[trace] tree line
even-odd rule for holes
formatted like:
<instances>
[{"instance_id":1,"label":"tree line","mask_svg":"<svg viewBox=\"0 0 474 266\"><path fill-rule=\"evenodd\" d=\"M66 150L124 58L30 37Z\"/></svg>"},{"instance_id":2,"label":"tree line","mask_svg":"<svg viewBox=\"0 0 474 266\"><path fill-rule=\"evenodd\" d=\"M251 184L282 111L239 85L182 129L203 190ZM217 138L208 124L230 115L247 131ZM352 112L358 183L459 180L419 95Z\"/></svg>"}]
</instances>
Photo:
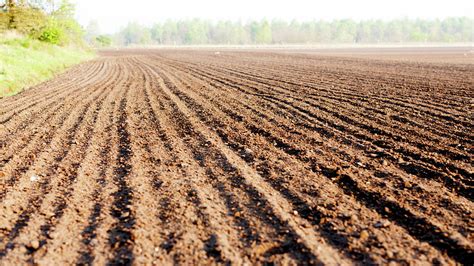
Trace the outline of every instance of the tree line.
<instances>
[{"instance_id":1,"label":"tree line","mask_svg":"<svg viewBox=\"0 0 474 266\"><path fill-rule=\"evenodd\" d=\"M137 23L130 23L117 33L111 36L116 45L187 45L220 44L245 45L252 44L307 44L330 43L400 43L423 42L473 42L474 19L465 17L452 18L427 20L423 19L399 19L387 21L379 20L370 20L356 21L349 19L326 21L319 20L307 21L264 20L247 22L233 21L223 21L213 22L201 19L175 20L169 20L163 23L157 23L150 27L143 26Z\"/></svg>"}]
</instances>

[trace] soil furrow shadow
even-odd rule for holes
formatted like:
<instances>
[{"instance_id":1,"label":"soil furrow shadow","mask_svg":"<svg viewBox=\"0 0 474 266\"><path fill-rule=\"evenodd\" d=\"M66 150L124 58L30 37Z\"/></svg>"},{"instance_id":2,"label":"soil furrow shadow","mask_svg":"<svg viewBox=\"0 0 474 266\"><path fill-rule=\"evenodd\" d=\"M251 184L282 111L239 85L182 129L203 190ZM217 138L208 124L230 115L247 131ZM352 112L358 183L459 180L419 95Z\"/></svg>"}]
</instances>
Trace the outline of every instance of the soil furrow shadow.
<instances>
[{"instance_id":1,"label":"soil furrow shadow","mask_svg":"<svg viewBox=\"0 0 474 266\"><path fill-rule=\"evenodd\" d=\"M43 193L40 194L29 199L28 207L20 214L19 219L15 223L12 230L8 233L8 242L3 250L0 251L0 258L4 257L9 251L15 247L14 241L19 235L21 230L28 225L31 215L42 205L44 198L44 193L50 190L50 184L51 178L49 178L40 184L40 189ZM60 168L63 161L69 153L72 142L71 140L74 139L77 132L85 117L87 112L92 104L92 102L90 102L85 105L76 121L70 129L66 133L64 146L62 150L53 160L53 162L43 174L50 177ZM61 208L65 203L57 205L57 214L62 213ZM39 245L44 245L44 240ZM29 253L30 254L35 250L30 250Z\"/></svg>"},{"instance_id":2,"label":"soil furrow shadow","mask_svg":"<svg viewBox=\"0 0 474 266\"><path fill-rule=\"evenodd\" d=\"M307 261L305 262L317 261L317 259L309 250L305 245L298 241L299 237L288 225L274 214L272 209L263 196L254 188L245 182L244 178L240 174L238 170L228 162L225 156L218 150L210 147L210 145L201 133L195 132L191 123L185 119L185 115L181 111L174 102L170 102L170 109L174 115L174 119L177 124L177 131L187 144L196 159L207 168L210 167L216 167L222 169L231 185L236 190L242 190L251 201L245 206L250 209L254 215L267 225L274 229L277 234L283 236L282 247L291 247L291 249L276 249L284 253L288 253L298 261ZM168 88L175 86L170 81L165 79L165 83ZM193 144L186 136L193 136L193 140L198 142Z\"/></svg>"},{"instance_id":3,"label":"soil furrow shadow","mask_svg":"<svg viewBox=\"0 0 474 266\"><path fill-rule=\"evenodd\" d=\"M224 125L207 114L201 105L191 98L178 90L173 84L168 84L168 88L179 98L189 106L191 110L194 110L197 117L208 126L212 128L217 128L215 131L218 135L239 157L248 162L250 158L247 153L241 151L242 144L233 142L220 128L224 128ZM264 169L260 173L264 180L268 183L286 199L290 202L295 210L297 210L299 216L307 220L314 225L321 225L320 220L324 215L308 205L300 198L288 189L281 186L282 180L276 177L273 179L269 178L270 174ZM353 249L348 252L348 241L347 237L339 233L329 224L322 225L320 230L324 238L334 247L353 259L363 261L370 264L376 263L371 260L370 254L361 250ZM277 148L285 150L286 153L293 155L302 153L300 149L293 148L278 139L272 139L272 143L276 143ZM262 130L255 128L251 128L258 131L252 133L270 137L270 134ZM224 172L234 172L228 163L223 169L228 169ZM198 158L202 158L202 154L198 154ZM207 154L217 154L214 151ZM212 170L208 169L208 172L212 173ZM223 156L218 154L215 156Z\"/></svg>"},{"instance_id":4,"label":"soil furrow shadow","mask_svg":"<svg viewBox=\"0 0 474 266\"><path fill-rule=\"evenodd\" d=\"M130 163L130 159L132 154L130 139L127 127L127 115L125 110L127 102L125 97L120 103L120 115L117 124L117 131L119 138L118 149L118 154L116 160L118 165L114 170L114 181L118 187L118 191L114 193L114 201L110 213L117 221L113 228L109 230L109 244L112 246L113 258L106 263L109 265L131 265L134 260L132 235L131 232L135 222L135 218L131 210L131 205L133 197L133 191L129 186L127 180L132 170Z\"/></svg>"}]
</instances>

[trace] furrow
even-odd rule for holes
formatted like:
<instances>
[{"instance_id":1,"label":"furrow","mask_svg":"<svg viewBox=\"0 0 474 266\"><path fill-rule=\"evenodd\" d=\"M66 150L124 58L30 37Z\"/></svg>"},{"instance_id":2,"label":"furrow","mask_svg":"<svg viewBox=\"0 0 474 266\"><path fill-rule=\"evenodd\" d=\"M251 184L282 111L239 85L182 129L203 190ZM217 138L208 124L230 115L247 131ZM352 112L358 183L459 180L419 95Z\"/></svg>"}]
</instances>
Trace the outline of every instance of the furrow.
<instances>
[{"instance_id":1,"label":"furrow","mask_svg":"<svg viewBox=\"0 0 474 266\"><path fill-rule=\"evenodd\" d=\"M210 116L205 114L207 113L201 113L201 117L200 115L201 119L203 119L205 122L206 118L204 117L208 117ZM218 129L219 127L220 126L224 126L221 124L222 125L216 124L218 125L214 125L213 127L217 126ZM226 136L225 139L226 142L231 140L227 139L227 137ZM245 156L248 156L248 153L247 155L244 153L243 152L245 158ZM242 150L238 151L241 153L239 154L242 154ZM288 193L286 193L290 195L292 194ZM196 96L192 97L195 98L195 97ZM216 113L214 112L213 112L214 114ZM301 201L300 199L299 201ZM298 202L297 200L296 202ZM294 196L293 197L294 199Z\"/></svg>"}]
</instances>

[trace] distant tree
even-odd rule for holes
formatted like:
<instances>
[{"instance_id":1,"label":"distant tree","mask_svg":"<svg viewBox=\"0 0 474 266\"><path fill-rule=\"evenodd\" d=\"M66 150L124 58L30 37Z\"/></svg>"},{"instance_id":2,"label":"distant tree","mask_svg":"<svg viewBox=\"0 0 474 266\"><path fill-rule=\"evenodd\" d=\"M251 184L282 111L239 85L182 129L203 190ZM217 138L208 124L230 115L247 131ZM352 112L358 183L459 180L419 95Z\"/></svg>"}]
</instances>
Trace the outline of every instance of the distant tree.
<instances>
[{"instance_id":1,"label":"distant tree","mask_svg":"<svg viewBox=\"0 0 474 266\"><path fill-rule=\"evenodd\" d=\"M84 38L86 42L92 45L95 45L96 39L99 35L100 32L99 23L95 20L91 21L90 21L85 30L85 33Z\"/></svg>"},{"instance_id":2,"label":"distant tree","mask_svg":"<svg viewBox=\"0 0 474 266\"><path fill-rule=\"evenodd\" d=\"M111 46L112 42L112 38L111 40L110 36L104 35L100 35L96 37L96 42L97 46L103 47L107 47Z\"/></svg>"},{"instance_id":3,"label":"distant tree","mask_svg":"<svg viewBox=\"0 0 474 266\"><path fill-rule=\"evenodd\" d=\"M355 22L352 20L348 19L344 19L336 22L336 37L334 38L336 42L343 43L351 43L355 42L355 38L357 30L357 26Z\"/></svg>"},{"instance_id":4,"label":"distant tree","mask_svg":"<svg viewBox=\"0 0 474 266\"><path fill-rule=\"evenodd\" d=\"M151 36L152 41L155 43L159 44L163 44L163 28L161 24L154 24L151 28L150 30Z\"/></svg>"},{"instance_id":5,"label":"distant tree","mask_svg":"<svg viewBox=\"0 0 474 266\"><path fill-rule=\"evenodd\" d=\"M417 42L449 42L472 41L474 20L469 18L448 18L441 20L417 20L403 19L387 21L377 20L365 20L357 22L352 20L317 21L317 20L300 22L295 20L290 22L282 20L273 20L270 24L267 20L257 21L251 21L247 23L228 21L219 21L214 23L198 19L174 21L170 19L164 23L158 23L149 28L133 25L128 26L113 38L126 45L135 44L145 44L149 43L173 45L190 44L275 44L295 43L300 44L325 43L338 43Z\"/></svg>"},{"instance_id":6,"label":"distant tree","mask_svg":"<svg viewBox=\"0 0 474 266\"><path fill-rule=\"evenodd\" d=\"M135 22L130 22L132 23L128 23L126 27L121 30L119 34L121 38L117 38L119 39L121 44L125 45L140 44L140 45L149 44L152 42L152 37L151 33L149 29Z\"/></svg>"},{"instance_id":7,"label":"distant tree","mask_svg":"<svg viewBox=\"0 0 474 266\"><path fill-rule=\"evenodd\" d=\"M185 38L185 44L207 44L208 42L208 33L209 31L207 23L198 19L194 19L194 20L185 23L186 25L186 30L184 40Z\"/></svg>"},{"instance_id":8,"label":"distant tree","mask_svg":"<svg viewBox=\"0 0 474 266\"><path fill-rule=\"evenodd\" d=\"M179 36L178 31L178 22L168 20L163 24L162 29L162 43L165 44L169 45L182 44L182 37Z\"/></svg>"},{"instance_id":9,"label":"distant tree","mask_svg":"<svg viewBox=\"0 0 474 266\"><path fill-rule=\"evenodd\" d=\"M252 39L254 43L261 44L268 44L272 42L272 33L270 25L267 20L264 20L260 22L252 22L250 26Z\"/></svg>"}]
</instances>

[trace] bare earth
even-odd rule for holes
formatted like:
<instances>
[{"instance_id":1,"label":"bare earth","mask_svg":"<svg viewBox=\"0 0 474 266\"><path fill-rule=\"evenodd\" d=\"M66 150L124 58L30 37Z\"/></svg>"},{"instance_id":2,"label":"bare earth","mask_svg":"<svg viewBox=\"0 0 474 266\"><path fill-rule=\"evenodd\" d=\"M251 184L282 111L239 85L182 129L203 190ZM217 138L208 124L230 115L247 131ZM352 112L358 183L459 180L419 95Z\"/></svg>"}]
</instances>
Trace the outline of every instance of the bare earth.
<instances>
[{"instance_id":1,"label":"bare earth","mask_svg":"<svg viewBox=\"0 0 474 266\"><path fill-rule=\"evenodd\" d=\"M271 51L145 50L105 51L98 59L79 65L53 79L16 96L0 100L0 265L28 264L46 265L85 264L267 264L414 264L474 265L474 181L473 177L474 131L474 55L467 49L450 48L433 51L413 50L358 52Z\"/></svg>"}]
</instances>

